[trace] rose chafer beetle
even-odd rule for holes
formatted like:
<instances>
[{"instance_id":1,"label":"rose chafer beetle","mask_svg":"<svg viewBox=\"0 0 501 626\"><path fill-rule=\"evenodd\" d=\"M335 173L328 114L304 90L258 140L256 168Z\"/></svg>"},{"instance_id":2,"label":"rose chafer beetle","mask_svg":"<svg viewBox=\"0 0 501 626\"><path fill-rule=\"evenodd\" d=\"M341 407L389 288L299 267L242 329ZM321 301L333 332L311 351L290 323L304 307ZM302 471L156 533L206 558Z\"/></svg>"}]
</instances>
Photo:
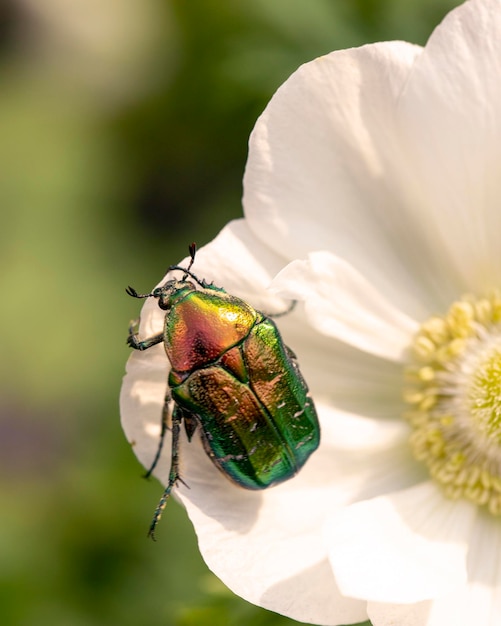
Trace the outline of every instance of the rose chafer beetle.
<instances>
[{"instance_id":1,"label":"rose chafer beetle","mask_svg":"<svg viewBox=\"0 0 501 626\"><path fill-rule=\"evenodd\" d=\"M162 412L162 428L159 446L148 475L152 472L160 457L164 436L169 424L172 432L171 464L168 483L156 509L148 534L153 538L156 526L172 489L181 478L179 472L179 435L182 421L189 441L198 427L205 451L217 468L234 483L248 489L263 489L286 480L295 475L318 446L320 437L319 425L314 405L293 353L284 343L274 321L239 298L197 277L191 270L195 257L195 243L189 246L191 260L187 269L173 264L168 271L183 271L181 280L171 279L148 294L139 294L129 286L126 291L130 295L137 298L157 297L159 307L166 312L163 332L142 340L137 335L137 322L130 325L127 344L134 349L144 350L163 342L171 367L168 379L168 390Z\"/></svg>"}]
</instances>

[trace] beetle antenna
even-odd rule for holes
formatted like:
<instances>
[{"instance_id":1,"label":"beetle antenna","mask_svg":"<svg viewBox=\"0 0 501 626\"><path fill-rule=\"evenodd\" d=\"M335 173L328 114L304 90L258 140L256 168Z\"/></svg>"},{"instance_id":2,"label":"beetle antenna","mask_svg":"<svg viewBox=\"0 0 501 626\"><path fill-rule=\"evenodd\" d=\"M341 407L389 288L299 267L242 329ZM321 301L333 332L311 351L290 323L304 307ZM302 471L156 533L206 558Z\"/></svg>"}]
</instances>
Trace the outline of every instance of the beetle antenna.
<instances>
[{"instance_id":1,"label":"beetle antenna","mask_svg":"<svg viewBox=\"0 0 501 626\"><path fill-rule=\"evenodd\" d=\"M195 282L203 288L207 287L205 281L201 281L195 274L190 271L194 263L197 248L197 244L193 241L188 248L189 249L190 261L187 268L184 268L178 265L173 265L168 268L168 272L175 270L180 270L184 272L184 274L181 280L185 281L189 275Z\"/></svg>"},{"instance_id":2,"label":"beetle antenna","mask_svg":"<svg viewBox=\"0 0 501 626\"><path fill-rule=\"evenodd\" d=\"M187 269L177 265L173 265L168 268L168 272L175 270L180 270L184 272L184 275L182 279L183 281L186 280L186 277L189 276L199 285L204 289L207 285L204 281L199 279L196 275Z\"/></svg>"},{"instance_id":3,"label":"beetle antenna","mask_svg":"<svg viewBox=\"0 0 501 626\"><path fill-rule=\"evenodd\" d=\"M196 247L197 247L195 242L193 242L188 246L190 257L190 261L188 266L185 271L185 275L183 276L182 280L185 281L188 275L193 276L190 272L191 268L193 265L195 259L196 251Z\"/></svg>"},{"instance_id":4,"label":"beetle antenna","mask_svg":"<svg viewBox=\"0 0 501 626\"><path fill-rule=\"evenodd\" d=\"M196 242L191 242L193 243L189 244L189 252L191 259L188 269L191 269L191 267L193 264L195 258L197 247L197 246Z\"/></svg>"},{"instance_id":5,"label":"beetle antenna","mask_svg":"<svg viewBox=\"0 0 501 626\"><path fill-rule=\"evenodd\" d=\"M132 287L128 286L125 290L128 295L132 297L139 298L145 298L150 297L153 295L151 293L147 294L138 294L136 290Z\"/></svg>"}]
</instances>

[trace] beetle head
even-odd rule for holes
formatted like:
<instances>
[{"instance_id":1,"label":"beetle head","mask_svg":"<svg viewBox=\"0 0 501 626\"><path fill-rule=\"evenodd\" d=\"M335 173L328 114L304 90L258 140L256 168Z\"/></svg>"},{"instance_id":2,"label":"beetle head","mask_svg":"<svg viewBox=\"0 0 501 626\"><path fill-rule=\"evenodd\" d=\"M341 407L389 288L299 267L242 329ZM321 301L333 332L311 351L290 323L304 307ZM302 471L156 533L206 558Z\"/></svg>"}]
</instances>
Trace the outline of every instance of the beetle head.
<instances>
[{"instance_id":1,"label":"beetle head","mask_svg":"<svg viewBox=\"0 0 501 626\"><path fill-rule=\"evenodd\" d=\"M131 296L137 298L145 298L152 297L157 298L159 307L163 310L169 310L179 299L183 297L189 292L196 290L195 286L191 281L171 279L169 280L161 286L154 289L151 293L143 294L139 294L135 289L130 286L126 288L126 292Z\"/></svg>"},{"instance_id":2,"label":"beetle head","mask_svg":"<svg viewBox=\"0 0 501 626\"><path fill-rule=\"evenodd\" d=\"M189 281L183 280L177 280L173 279L168 281L163 285L153 290L151 296L157 298L159 307L163 310L168 310L181 298L185 296L189 292L195 290L195 285Z\"/></svg>"}]
</instances>

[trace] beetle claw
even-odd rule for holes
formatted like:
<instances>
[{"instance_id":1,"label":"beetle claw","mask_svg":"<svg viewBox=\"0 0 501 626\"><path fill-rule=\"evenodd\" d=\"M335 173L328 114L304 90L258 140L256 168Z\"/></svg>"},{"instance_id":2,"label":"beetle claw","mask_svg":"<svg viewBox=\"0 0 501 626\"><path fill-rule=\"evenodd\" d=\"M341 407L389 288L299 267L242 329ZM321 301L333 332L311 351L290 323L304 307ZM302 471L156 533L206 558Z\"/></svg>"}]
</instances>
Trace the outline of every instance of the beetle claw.
<instances>
[{"instance_id":1,"label":"beetle claw","mask_svg":"<svg viewBox=\"0 0 501 626\"><path fill-rule=\"evenodd\" d=\"M183 484L186 488L190 489L190 486L179 476L177 476L176 481L176 485L179 482Z\"/></svg>"}]
</instances>

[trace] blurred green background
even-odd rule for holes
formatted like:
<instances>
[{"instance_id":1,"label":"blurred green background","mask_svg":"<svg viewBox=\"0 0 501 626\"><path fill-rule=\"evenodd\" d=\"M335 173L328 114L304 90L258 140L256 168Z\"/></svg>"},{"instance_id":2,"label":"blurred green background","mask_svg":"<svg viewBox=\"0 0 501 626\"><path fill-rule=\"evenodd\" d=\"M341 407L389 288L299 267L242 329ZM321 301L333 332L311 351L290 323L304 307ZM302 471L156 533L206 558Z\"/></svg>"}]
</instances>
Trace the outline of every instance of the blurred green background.
<instances>
[{"instance_id":1,"label":"blurred green background","mask_svg":"<svg viewBox=\"0 0 501 626\"><path fill-rule=\"evenodd\" d=\"M141 480L141 470L120 429L117 400L128 351L125 343L128 321L139 313L139 303L124 294L129 283L144 291L156 283L168 265L184 257L188 242L207 243L230 218L241 216L240 195L249 132L274 91L298 65L326 52L378 40L404 39L421 44L449 9L460 3L447 0L5 0L0 3L0 275L2 340L0 426L1 502L0 545L0 623L7 626L174 625L282 625L295 623L236 599L209 573L198 553L193 531L180 505L171 501L156 544L146 539L146 530L161 490L157 482Z\"/></svg>"}]
</instances>

